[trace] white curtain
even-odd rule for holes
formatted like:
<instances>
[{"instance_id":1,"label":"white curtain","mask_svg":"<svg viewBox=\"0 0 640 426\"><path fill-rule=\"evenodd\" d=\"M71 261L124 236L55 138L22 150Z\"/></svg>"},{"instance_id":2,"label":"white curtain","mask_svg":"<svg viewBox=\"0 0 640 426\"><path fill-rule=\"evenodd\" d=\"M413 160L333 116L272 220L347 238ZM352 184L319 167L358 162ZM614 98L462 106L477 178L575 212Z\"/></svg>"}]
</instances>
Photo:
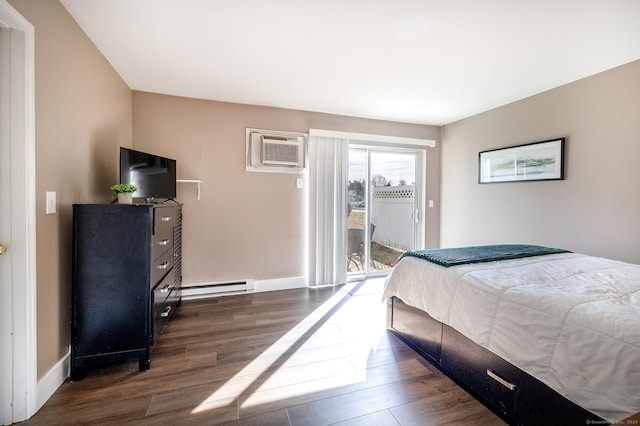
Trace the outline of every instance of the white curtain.
<instances>
[{"instance_id":1,"label":"white curtain","mask_svg":"<svg viewBox=\"0 0 640 426\"><path fill-rule=\"evenodd\" d=\"M346 230L347 206L346 193L347 189L348 157L349 140L337 137L314 136L313 131L310 131L309 150L309 179L310 185L309 214L309 286L315 286L347 283L347 264L345 236Z\"/></svg>"}]
</instances>

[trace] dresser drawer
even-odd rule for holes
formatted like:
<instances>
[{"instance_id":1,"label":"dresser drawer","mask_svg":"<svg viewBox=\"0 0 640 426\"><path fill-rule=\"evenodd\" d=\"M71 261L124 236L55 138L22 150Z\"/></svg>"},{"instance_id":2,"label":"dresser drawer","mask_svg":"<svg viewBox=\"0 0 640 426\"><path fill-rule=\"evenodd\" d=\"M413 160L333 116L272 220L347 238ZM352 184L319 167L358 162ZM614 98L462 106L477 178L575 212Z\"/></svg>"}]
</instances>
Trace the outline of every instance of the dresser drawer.
<instances>
[{"instance_id":1,"label":"dresser drawer","mask_svg":"<svg viewBox=\"0 0 640 426\"><path fill-rule=\"evenodd\" d=\"M443 330L441 360L442 367L453 375L464 381L465 385L494 408L508 417L513 418L516 408L519 394L523 384L523 377L524 373L511 364L473 342L452 328L445 326Z\"/></svg>"},{"instance_id":2,"label":"dresser drawer","mask_svg":"<svg viewBox=\"0 0 640 426\"><path fill-rule=\"evenodd\" d=\"M153 312L152 333L150 333L152 339L150 343L155 344L159 335L175 309L179 301L179 293L180 289L176 287L173 275L170 273L155 287L152 293L153 295Z\"/></svg>"},{"instance_id":3,"label":"dresser drawer","mask_svg":"<svg viewBox=\"0 0 640 426\"><path fill-rule=\"evenodd\" d=\"M175 207L164 207L154 209L154 221L152 243L152 259L156 259L168 249L173 248L174 242L174 228L178 222L179 209Z\"/></svg>"},{"instance_id":4,"label":"dresser drawer","mask_svg":"<svg viewBox=\"0 0 640 426\"><path fill-rule=\"evenodd\" d=\"M161 234L162 235L154 234L152 238L152 259L157 259L161 255L168 250L173 248L174 244L173 239L173 232L171 235Z\"/></svg>"},{"instance_id":5,"label":"dresser drawer","mask_svg":"<svg viewBox=\"0 0 640 426\"><path fill-rule=\"evenodd\" d=\"M161 255L157 258L152 261L151 266L151 276L150 287L152 288L156 286L167 274L172 268L174 263L174 257L173 250L167 250Z\"/></svg>"},{"instance_id":6,"label":"dresser drawer","mask_svg":"<svg viewBox=\"0 0 640 426\"><path fill-rule=\"evenodd\" d=\"M168 237L172 236L173 229L178 221L179 208L175 207L159 207L154 210L154 235L165 235Z\"/></svg>"}]
</instances>

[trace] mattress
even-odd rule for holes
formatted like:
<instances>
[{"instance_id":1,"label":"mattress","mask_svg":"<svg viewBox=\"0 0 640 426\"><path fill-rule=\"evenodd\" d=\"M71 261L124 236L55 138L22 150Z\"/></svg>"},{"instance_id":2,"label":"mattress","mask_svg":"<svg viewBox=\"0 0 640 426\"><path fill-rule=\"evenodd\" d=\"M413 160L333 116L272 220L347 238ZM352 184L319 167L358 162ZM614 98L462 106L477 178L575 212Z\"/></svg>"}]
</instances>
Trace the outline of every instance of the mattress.
<instances>
[{"instance_id":1,"label":"mattress","mask_svg":"<svg viewBox=\"0 0 640 426\"><path fill-rule=\"evenodd\" d=\"M462 265L445 268L418 258L405 257L396 265L386 281L383 298L396 296L409 305L424 311L437 320L449 325L473 341L538 379L578 405L611 422L615 422L640 411L640 266L607 259L572 253L564 253L493 262Z\"/></svg>"}]
</instances>

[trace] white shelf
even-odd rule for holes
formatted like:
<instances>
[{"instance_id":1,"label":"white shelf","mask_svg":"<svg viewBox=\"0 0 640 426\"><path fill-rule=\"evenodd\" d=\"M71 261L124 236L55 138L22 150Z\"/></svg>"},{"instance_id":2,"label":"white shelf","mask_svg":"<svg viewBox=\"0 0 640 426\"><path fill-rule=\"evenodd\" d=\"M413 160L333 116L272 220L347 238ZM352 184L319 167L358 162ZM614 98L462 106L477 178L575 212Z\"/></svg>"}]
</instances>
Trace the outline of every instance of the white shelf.
<instances>
[{"instance_id":1,"label":"white shelf","mask_svg":"<svg viewBox=\"0 0 640 426\"><path fill-rule=\"evenodd\" d=\"M187 183L196 184L197 188L197 200L200 200L201 196L201 185L202 181L200 180L186 179L177 179L176 182L179 183Z\"/></svg>"}]
</instances>

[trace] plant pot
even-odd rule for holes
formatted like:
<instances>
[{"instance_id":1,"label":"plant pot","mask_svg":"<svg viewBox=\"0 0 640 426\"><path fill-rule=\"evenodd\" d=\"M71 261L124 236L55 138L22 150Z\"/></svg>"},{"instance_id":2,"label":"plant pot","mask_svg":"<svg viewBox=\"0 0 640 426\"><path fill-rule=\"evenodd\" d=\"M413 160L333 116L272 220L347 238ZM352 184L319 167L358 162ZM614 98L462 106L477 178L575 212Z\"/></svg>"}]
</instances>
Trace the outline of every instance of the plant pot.
<instances>
[{"instance_id":1,"label":"plant pot","mask_svg":"<svg viewBox=\"0 0 640 426\"><path fill-rule=\"evenodd\" d=\"M121 204L132 204L133 196L133 194L131 193L119 193L117 194L118 198L118 203Z\"/></svg>"}]
</instances>

